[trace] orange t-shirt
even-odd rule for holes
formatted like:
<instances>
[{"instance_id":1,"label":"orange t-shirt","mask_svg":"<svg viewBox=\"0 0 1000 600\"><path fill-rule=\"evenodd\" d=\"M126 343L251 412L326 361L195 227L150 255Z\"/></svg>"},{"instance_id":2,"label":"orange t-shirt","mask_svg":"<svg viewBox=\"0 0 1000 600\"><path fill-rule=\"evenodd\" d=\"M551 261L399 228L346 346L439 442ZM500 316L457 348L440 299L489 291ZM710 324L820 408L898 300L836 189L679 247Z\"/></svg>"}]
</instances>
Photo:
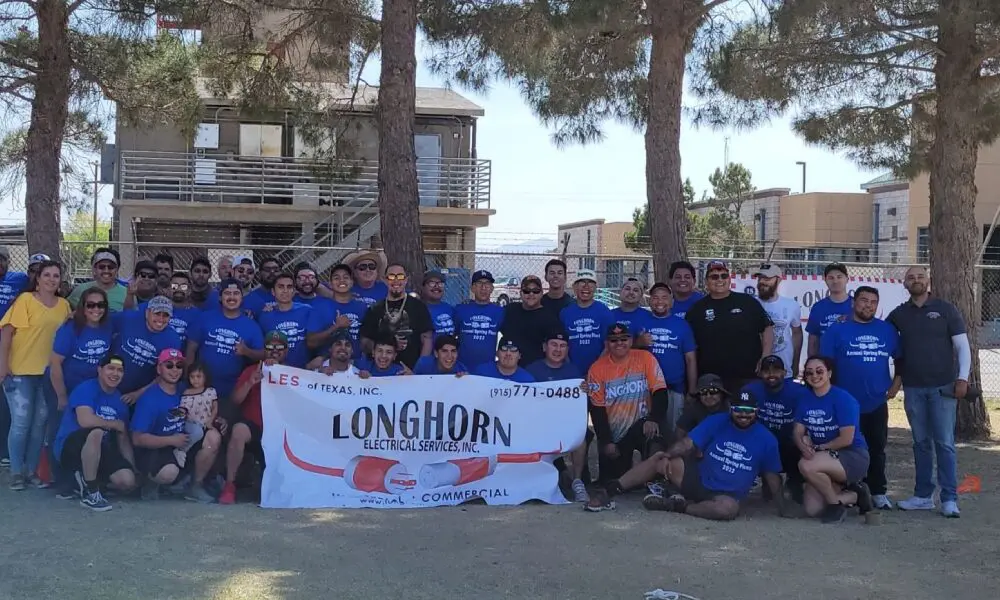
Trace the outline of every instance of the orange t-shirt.
<instances>
[{"instance_id":1,"label":"orange t-shirt","mask_svg":"<svg viewBox=\"0 0 1000 600\"><path fill-rule=\"evenodd\" d=\"M605 407L607 414L614 442L620 441L629 429L650 411L652 393L667 387L661 368L653 355L649 351L632 349L624 361L616 362L606 352L591 367L588 373L589 395L591 403L597 407Z\"/></svg>"}]
</instances>

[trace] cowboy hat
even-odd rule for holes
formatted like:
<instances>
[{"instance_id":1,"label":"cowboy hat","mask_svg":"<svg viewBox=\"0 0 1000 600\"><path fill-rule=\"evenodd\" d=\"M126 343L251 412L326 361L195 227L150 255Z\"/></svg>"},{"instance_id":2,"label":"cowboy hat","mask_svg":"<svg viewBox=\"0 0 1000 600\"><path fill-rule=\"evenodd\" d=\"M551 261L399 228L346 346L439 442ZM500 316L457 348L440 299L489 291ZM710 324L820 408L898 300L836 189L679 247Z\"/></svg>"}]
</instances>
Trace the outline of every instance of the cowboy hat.
<instances>
[{"instance_id":1,"label":"cowboy hat","mask_svg":"<svg viewBox=\"0 0 1000 600\"><path fill-rule=\"evenodd\" d=\"M376 264L377 273L381 274L385 272L387 265L387 259L384 252L380 250L370 249L364 249L355 251L345 256L342 262L347 265L353 270L360 261L364 259L373 260Z\"/></svg>"}]
</instances>

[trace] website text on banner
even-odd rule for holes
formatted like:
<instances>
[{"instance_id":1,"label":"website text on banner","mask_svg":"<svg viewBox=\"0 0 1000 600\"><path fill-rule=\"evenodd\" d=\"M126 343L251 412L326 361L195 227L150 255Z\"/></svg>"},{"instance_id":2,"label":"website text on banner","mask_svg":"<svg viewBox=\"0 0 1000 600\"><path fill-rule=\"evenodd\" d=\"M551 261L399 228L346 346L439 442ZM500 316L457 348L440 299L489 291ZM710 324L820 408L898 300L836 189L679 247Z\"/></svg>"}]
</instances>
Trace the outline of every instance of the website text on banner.
<instances>
[{"instance_id":1,"label":"website text on banner","mask_svg":"<svg viewBox=\"0 0 1000 600\"><path fill-rule=\"evenodd\" d=\"M582 443L587 424L586 398L578 380L525 385L474 376L414 376L366 379L310 372L277 365L266 370L262 390L262 406L264 421L263 445L266 461L260 505L272 508L367 507L404 508L455 505L478 497L493 505L515 505L534 499L556 504L565 503L552 460Z\"/></svg>"}]
</instances>

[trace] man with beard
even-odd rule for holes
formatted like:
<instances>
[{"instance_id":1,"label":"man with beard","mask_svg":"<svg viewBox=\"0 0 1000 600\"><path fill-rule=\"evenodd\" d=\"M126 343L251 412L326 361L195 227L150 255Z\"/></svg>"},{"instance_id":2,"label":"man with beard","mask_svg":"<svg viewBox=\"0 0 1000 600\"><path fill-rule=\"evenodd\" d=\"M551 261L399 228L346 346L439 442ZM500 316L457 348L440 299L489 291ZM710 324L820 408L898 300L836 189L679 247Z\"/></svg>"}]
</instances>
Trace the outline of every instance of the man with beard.
<instances>
[{"instance_id":1,"label":"man with beard","mask_svg":"<svg viewBox=\"0 0 1000 600\"><path fill-rule=\"evenodd\" d=\"M439 336L448 335L455 335L456 331L455 320L455 308L450 304L442 300L445 289L445 278L443 274L437 271L429 271L424 273L420 296L428 308L434 327L434 335L435 341Z\"/></svg>"},{"instance_id":2,"label":"man with beard","mask_svg":"<svg viewBox=\"0 0 1000 600\"><path fill-rule=\"evenodd\" d=\"M824 268L824 281L828 289L829 295L817 302L810 308L806 331L809 335L808 344L808 356L816 356L820 350L821 338L832 324L847 320L851 313L851 303L847 287L849 280L847 268L843 263L831 263Z\"/></svg>"},{"instance_id":3,"label":"man with beard","mask_svg":"<svg viewBox=\"0 0 1000 600\"><path fill-rule=\"evenodd\" d=\"M455 375L460 376L468 373L468 368L458 360L458 341L453 335L443 335L435 339L433 356L426 356L419 359L413 371L415 375Z\"/></svg>"},{"instance_id":4,"label":"man with beard","mask_svg":"<svg viewBox=\"0 0 1000 600\"><path fill-rule=\"evenodd\" d=\"M567 293L565 288L567 280L567 265L563 260L553 259L546 263L544 271L545 279L549 286L549 290L541 297L541 304L548 308L552 308L557 313L573 303L573 297Z\"/></svg>"},{"instance_id":5,"label":"man with beard","mask_svg":"<svg viewBox=\"0 0 1000 600\"><path fill-rule=\"evenodd\" d=\"M503 324L505 309L491 301L494 285L494 277L489 271L479 270L473 273L471 289L473 298L456 306L455 311L456 331L460 344L460 360L474 371L480 366L494 363L499 334Z\"/></svg>"},{"instance_id":6,"label":"man with beard","mask_svg":"<svg viewBox=\"0 0 1000 600\"><path fill-rule=\"evenodd\" d=\"M180 336L170 327L170 321L173 315L173 303L164 296L157 296L144 305L144 310L132 310L112 315L114 334L112 353L122 357L124 362L124 375L119 386L127 403L131 404L152 381L156 375L157 358L165 349L178 348L181 344Z\"/></svg>"},{"instance_id":7,"label":"man with beard","mask_svg":"<svg viewBox=\"0 0 1000 600\"><path fill-rule=\"evenodd\" d=\"M211 286L210 281L212 270L209 260L205 256L195 257L191 264L190 273L190 298L192 304L202 310L206 310L217 309L219 305L219 295L217 290Z\"/></svg>"},{"instance_id":8,"label":"man with beard","mask_svg":"<svg viewBox=\"0 0 1000 600\"><path fill-rule=\"evenodd\" d=\"M156 266L152 261L146 260L142 260L136 263L134 270L134 276L130 281L126 291L126 295L123 305L123 309L131 309L141 304L149 301L157 295L158 290L156 281L157 275Z\"/></svg>"},{"instance_id":9,"label":"man with beard","mask_svg":"<svg viewBox=\"0 0 1000 600\"><path fill-rule=\"evenodd\" d=\"M339 374L358 375L360 371L353 363L354 348L350 334L346 329L339 329L332 336L332 342L328 356L317 356L305 367L310 370L319 371L329 375Z\"/></svg>"},{"instance_id":10,"label":"man with beard","mask_svg":"<svg viewBox=\"0 0 1000 600\"><path fill-rule=\"evenodd\" d=\"M217 270L220 280L230 279L234 277L233 268L233 263L234 257L231 255L224 255L218 258Z\"/></svg>"},{"instance_id":11,"label":"man with beard","mask_svg":"<svg viewBox=\"0 0 1000 600\"><path fill-rule=\"evenodd\" d=\"M693 305L705 295L700 292L696 291L696 272L694 266L686 261L679 261L671 264L668 273L673 300L672 314L684 318Z\"/></svg>"},{"instance_id":12,"label":"man with beard","mask_svg":"<svg viewBox=\"0 0 1000 600\"><path fill-rule=\"evenodd\" d=\"M159 293L167 295L170 279L174 271L174 259L172 255L165 253L155 255L154 262L157 274L156 282Z\"/></svg>"},{"instance_id":13,"label":"man with beard","mask_svg":"<svg viewBox=\"0 0 1000 600\"><path fill-rule=\"evenodd\" d=\"M258 276L259 286L244 296L243 307L255 317L259 316L267 306L275 303L274 287L280 271L280 264L274 258L267 258L260 262Z\"/></svg>"},{"instance_id":14,"label":"man with beard","mask_svg":"<svg viewBox=\"0 0 1000 600\"><path fill-rule=\"evenodd\" d=\"M295 292L294 277L290 274L284 273L277 276L273 287L276 303L265 307L257 316L257 321L263 331L278 331L286 337L286 355L283 363L296 368L304 368L309 359L309 352L306 339L307 326L312 308L308 305L294 302Z\"/></svg>"},{"instance_id":15,"label":"man with beard","mask_svg":"<svg viewBox=\"0 0 1000 600\"><path fill-rule=\"evenodd\" d=\"M647 331L650 311L640 306L645 291L643 285L635 277L630 277L625 281L619 294L620 303L618 307L612 310L612 315L615 321L626 324L636 341L635 347L645 347L649 344L644 344L640 338L641 334Z\"/></svg>"},{"instance_id":16,"label":"man with beard","mask_svg":"<svg viewBox=\"0 0 1000 600\"><path fill-rule=\"evenodd\" d=\"M319 296L317 292L319 288L318 276L314 267L306 262L301 262L295 266L293 274L295 279L295 288L296 290L295 301L302 304L312 305Z\"/></svg>"},{"instance_id":17,"label":"man with beard","mask_svg":"<svg viewBox=\"0 0 1000 600\"><path fill-rule=\"evenodd\" d=\"M430 356L433 348L433 326L426 306L421 300L406 294L407 274L402 264L394 263L387 267L385 276L388 289L387 298L375 304L367 311L362 321L360 331L363 353L372 354L376 339L383 333L395 337L399 361L412 370L420 356Z\"/></svg>"},{"instance_id":18,"label":"man with beard","mask_svg":"<svg viewBox=\"0 0 1000 600\"><path fill-rule=\"evenodd\" d=\"M123 310L127 293L127 288L118 282L118 275L119 263L117 255L108 248L98 248L91 257L93 281L82 283L74 287L67 300L75 309L84 291L96 286L103 290L108 298L109 310L113 312L119 312ZM23 277L24 281L18 289L18 294L28 278L22 274L14 274L22 277L14 277L15 283ZM8 285L6 273L6 267L4 267L4 285ZM0 301L6 298L6 294L0 293ZM3 308L0 317L5 312L9 302Z\"/></svg>"},{"instance_id":19,"label":"man with beard","mask_svg":"<svg viewBox=\"0 0 1000 600\"><path fill-rule=\"evenodd\" d=\"M797 301L791 298L780 296L778 292L782 276L780 266L773 264L762 264L756 271L758 299L773 323L774 339L772 353L782 358L784 364L789 366L788 376L794 378L798 375L803 339L801 324L801 310Z\"/></svg>"},{"instance_id":20,"label":"man with beard","mask_svg":"<svg viewBox=\"0 0 1000 600\"><path fill-rule=\"evenodd\" d=\"M650 305L651 311L648 317L641 345L653 353L663 373L668 385L669 404L663 426L664 431L668 433L674 431L683 410L687 394L694 395L697 389L698 371L694 336L690 326L682 317L672 314L671 310L673 299L670 287L666 283L657 282L650 289Z\"/></svg>"},{"instance_id":21,"label":"man with beard","mask_svg":"<svg viewBox=\"0 0 1000 600\"><path fill-rule=\"evenodd\" d=\"M189 276L182 272L176 272L171 277L168 285L168 289L173 306L173 312L169 322L170 328L178 334L182 345L186 343L188 329L197 325L203 311L193 305L190 298L191 290L191 284ZM140 310L145 310L148 303L138 305Z\"/></svg>"},{"instance_id":22,"label":"man with beard","mask_svg":"<svg viewBox=\"0 0 1000 600\"><path fill-rule=\"evenodd\" d=\"M685 318L691 327L697 346L697 364L700 372L717 374L723 379L726 389L739 390L749 381L756 378L759 363L762 358L773 353L774 330L771 320L761 305L752 296L730 290L730 271L723 261L712 261L707 265L706 274L708 296L701 299L688 311Z\"/></svg>"},{"instance_id":23,"label":"man with beard","mask_svg":"<svg viewBox=\"0 0 1000 600\"><path fill-rule=\"evenodd\" d=\"M794 422L794 416L800 402L808 393L808 388L787 376L786 366L781 357L772 355L762 359L759 373L760 379L749 383L742 389L751 393L758 400L758 421L769 429L778 441L782 465L792 499L797 503L802 504L804 480L798 468L798 464L801 454L792 437Z\"/></svg>"},{"instance_id":24,"label":"man with beard","mask_svg":"<svg viewBox=\"0 0 1000 600\"><path fill-rule=\"evenodd\" d=\"M256 273L253 260L248 256L238 256L233 259L232 268L232 277L240 283L244 296L250 293L254 287Z\"/></svg>"},{"instance_id":25,"label":"man with beard","mask_svg":"<svg viewBox=\"0 0 1000 600\"><path fill-rule=\"evenodd\" d=\"M560 319L563 326L569 334L570 359L583 373L587 372L603 352L606 331L614 322L610 309L602 302L595 300L596 284L596 275L592 270L580 269L577 273L573 286L577 301L564 308L560 313Z\"/></svg>"},{"instance_id":26,"label":"man with beard","mask_svg":"<svg viewBox=\"0 0 1000 600\"><path fill-rule=\"evenodd\" d=\"M362 252L345 258L344 262L352 271L355 277L355 281L351 291L361 301L369 308L375 304L384 300L388 296L390 286L379 280L379 266L385 262L379 252L372 250Z\"/></svg>"},{"instance_id":27,"label":"man with beard","mask_svg":"<svg viewBox=\"0 0 1000 600\"><path fill-rule=\"evenodd\" d=\"M521 301L508 303L505 309L500 333L505 337L514 341L521 351L521 366L526 367L542 359L544 343L548 334L563 328L556 311L542 304L542 282L537 276L529 275L522 279L520 289Z\"/></svg>"},{"instance_id":28,"label":"man with beard","mask_svg":"<svg viewBox=\"0 0 1000 600\"><path fill-rule=\"evenodd\" d=\"M361 358L360 330L362 321L368 310L367 305L355 297L352 291L353 281L351 268L345 264L339 264L334 266L331 272L330 286L333 298L322 297L314 299L307 327L307 343L310 349L320 351L321 355L335 333L344 330L349 332L353 347L354 359Z\"/></svg>"}]
</instances>

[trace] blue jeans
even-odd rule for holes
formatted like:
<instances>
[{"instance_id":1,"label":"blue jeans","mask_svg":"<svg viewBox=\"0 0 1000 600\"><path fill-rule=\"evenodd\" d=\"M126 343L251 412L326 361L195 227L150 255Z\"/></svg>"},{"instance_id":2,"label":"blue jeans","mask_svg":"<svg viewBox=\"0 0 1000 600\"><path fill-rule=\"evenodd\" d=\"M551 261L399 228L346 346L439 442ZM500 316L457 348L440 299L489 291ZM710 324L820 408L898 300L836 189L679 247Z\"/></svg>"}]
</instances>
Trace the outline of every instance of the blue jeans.
<instances>
[{"instance_id":1,"label":"blue jeans","mask_svg":"<svg viewBox=\"0 0 1000 600\"><path fill-rule=\"evenodd\" d=\"M0 384L0 440L7 440L10 432L11 418L10 410L3 390L3 386ZM8 445L4 443L0 443L0 458L9 458L9 454Z\"/></svg>"},{"instance_id":2,"label":"blue jeans","mask_svg":"<svg viewBox=\"0 0 1000 600\"><path fill-rule=\"evenodd\" d=\"M48 408L44 392L45 375L11 375L4 380L3 386L11 414L11 425L8 437L8 446L11 474L31 475L36 472L45 435L45 430Z\"/></svg>"},{"instance_id":3,"label":"blue jeans","mask_svg":"<svg viewBox=\"0 0 1000 600\"><path fill-rule=\"evenodd\" d=\"M955 436L957 400L943 395L952 391L952 383L942 387L926 388L904 387L904 408L912 431L915 469L915 497L931 498L935 490L935 484L932 477L935 455L937 460L937 483L940 487L940 502L957 501L957 463L955 445Z\"/></svg>"},{"instance_id":4,"label":"blue jeans","mask_svg":"<svg viewBox=\"0 0 1000 600\"><path fill-rule=\"evenodd\" d=\"M57 489L61 489L70 483L59 462L59 458L55 453L54 442L62 421L64 410L58 410L58 399L49 377L44 377L43 387L48 414L47 423L44 440L45 450L48 454L48 461L52 477Z\"/></svg>"}]
</instances>

